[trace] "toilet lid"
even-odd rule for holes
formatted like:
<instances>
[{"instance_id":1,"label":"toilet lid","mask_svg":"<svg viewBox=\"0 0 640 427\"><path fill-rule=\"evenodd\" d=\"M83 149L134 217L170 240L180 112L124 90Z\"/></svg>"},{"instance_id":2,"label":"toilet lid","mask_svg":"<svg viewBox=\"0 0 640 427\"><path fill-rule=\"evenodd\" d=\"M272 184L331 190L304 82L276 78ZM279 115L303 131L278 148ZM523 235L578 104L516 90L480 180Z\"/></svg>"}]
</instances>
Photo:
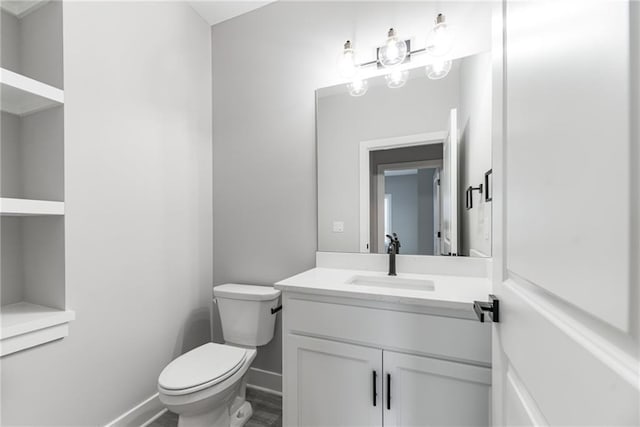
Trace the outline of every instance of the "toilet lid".
<instances>
[{"instance_id":1,"label":"toilet lid","mask_svg":"<svg viewBox=\"0 0 640 427\"><path fill-rule=\"evenodd\" d=\"M184 354L173 361L164 369L160 375L158 382L163 389L170 390L181 390L193 388L208 383L215 384L214 380L218 379L223 380L238 370L246 358L246 349L221 344L207 343Z\"/></svg>"}]
</instances>

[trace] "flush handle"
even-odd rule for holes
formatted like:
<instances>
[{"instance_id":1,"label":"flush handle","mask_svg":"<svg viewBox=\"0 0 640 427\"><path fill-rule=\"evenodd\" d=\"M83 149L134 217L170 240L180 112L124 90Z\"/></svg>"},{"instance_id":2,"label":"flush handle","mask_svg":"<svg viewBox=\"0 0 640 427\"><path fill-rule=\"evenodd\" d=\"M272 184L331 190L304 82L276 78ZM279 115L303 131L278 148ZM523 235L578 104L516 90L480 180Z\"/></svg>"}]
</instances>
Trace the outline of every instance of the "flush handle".
<instances>
[{"instance_id":1,"label":"flush handle","mask_svg":"<svg viewBox=\"0 0 640 427\"><path fill-rule=\"evenodd\" d=\"M277 306L279 307L271 308L271 313L272 315L277 313L278 312L282 310L283 306L281 305Z\"/></svg>"}]
</instances>

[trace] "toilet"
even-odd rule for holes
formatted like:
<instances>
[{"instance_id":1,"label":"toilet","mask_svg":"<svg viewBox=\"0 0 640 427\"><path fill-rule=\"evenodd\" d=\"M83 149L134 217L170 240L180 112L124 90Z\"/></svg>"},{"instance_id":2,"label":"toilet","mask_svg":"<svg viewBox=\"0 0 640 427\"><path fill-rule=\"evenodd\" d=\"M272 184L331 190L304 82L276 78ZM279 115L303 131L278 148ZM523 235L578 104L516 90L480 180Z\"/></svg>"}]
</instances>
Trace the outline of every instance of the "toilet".
<instances>
[{"instance_id":1,"label":"toilet","mask_svg":"<svg viewBox=\"0 0 640 427\"><path fill-rule=\"evenodd\" d=\"M215 301L219 310L225 344L207 343L180 356L167 365L161 373L158 380L159 400L170 410L179 415L178 427L242 427L252 415L251 404L245 400L246 374L256 356L256 347L266 345L274 336L276 313L271 310L277 308L280 291L268 286L225 284L214 288Z\"/></svg>"}]
</instances>

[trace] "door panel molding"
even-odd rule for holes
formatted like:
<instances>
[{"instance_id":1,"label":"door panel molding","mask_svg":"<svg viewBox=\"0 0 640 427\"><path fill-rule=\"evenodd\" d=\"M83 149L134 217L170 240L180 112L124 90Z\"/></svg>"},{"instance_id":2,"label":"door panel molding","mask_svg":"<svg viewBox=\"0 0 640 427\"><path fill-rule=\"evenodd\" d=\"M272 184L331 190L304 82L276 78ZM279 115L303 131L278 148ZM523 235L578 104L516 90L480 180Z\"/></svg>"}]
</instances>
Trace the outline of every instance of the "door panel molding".
<instances>
[{"instance_id":1,"label":"door panel molding","mask_svg":"<svg viewBox=\"0 0 640 427\"><path fill-rule=\"evenodd\" d=\"M508 366L506 371L505 402L505 425L512 426L519 425L548 426L549 424L522 382L515 372L512 366Z\"/></svg>"},{"instance_id":2,"label":"door panel molding","mask_svg":"<svg viewBox=\"0 0 640 427\"><path fill-rule=\"evenodd\" d=\"M508 270L508 278L504 285L521 298L538 314L544 318L603 363L609 367L634 387L640 388L640 373L637 359L633 356L636 344L632 337L619 331L600 319L592 317L579 308L568 304L562 300L520 277ZM611 340L612 336L618 339Z\"/></svg>"},{"instance_id":3,"label":"door panel molding","mask_svg":"<svg viewBox=\"0 0 640 427\"><path fill-rule=\"evenodd\" d=\"M501 336L502 346L510 365L517 367L518 377L551 425L636 425L638 421L637 404L639 398L638 375L632 375L631 363L620 363L621 351L617 359L608 355L603 349L608 349L610 355L616 352L615 348L602 339L597 347L591 340L585 339L584 329L577 329L563 318L552 304L545 303L511 278L502 283L501 301L502 321L497 327ZM526 324L526 335L520 329Z\"/></svg>"}]
</instances>

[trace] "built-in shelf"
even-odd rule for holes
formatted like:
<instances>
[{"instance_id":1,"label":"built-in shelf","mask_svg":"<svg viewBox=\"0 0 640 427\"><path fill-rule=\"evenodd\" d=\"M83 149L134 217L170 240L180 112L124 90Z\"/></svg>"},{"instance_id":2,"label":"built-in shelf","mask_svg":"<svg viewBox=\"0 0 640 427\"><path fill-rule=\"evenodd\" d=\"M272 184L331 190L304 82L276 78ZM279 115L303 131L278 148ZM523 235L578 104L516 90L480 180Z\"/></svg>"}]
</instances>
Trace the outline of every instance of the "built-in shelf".
<instances>
[{"instance_id":1,"label":"built-in shelf","mask_svg":"<svg viewBox=\"0 0 640 427\"><path fill-rule=\"evenodd\" d=\"M0 309L0 356L18 357L22 350L36 347L48 342L59 341L69 334L69 322L75 319L75 313L68 309L66 302L65 261L64 144L64 92L61 88L64 80L63 41L63 1L43 0L0 0L2 19L2 60L0 66L0 109L2 113L2 137L0 141L2 156L2 191L0 195L1 240L0 251L2 302Z\"/></svg>"},{"instance_id":2,"label":"built-in shelf","mask_svg":"<svg viewBox=\"0 0 640 427\"><path fill-rule=\"evenodd\" d=\"M0 4L1 8L7 12L19 18L23 17L47 3L50 1L48 0L3 0Z\"/></svg>"},{"instance_id":3,"label":"built-in shelf","mask_svg":"<svg viewBox=\"0 0 640 427\"><path fill-rule=\"evenodd\" d=\"M0 90L1 96L0 105L2 111L21 116L23 116L64 104L64 91L54 87L6 69L0 67Z\"/></svg>"},{"instance_id":4,"label":"built-in shelf","mask_svg":"<svg viewBox=\"0 0 640 427\"><path fill-rule=\"evenodd\" d=\"M0 215L5 216L36 216L59 215L64 215L64 202L10 198L0 198Z\"/></svg>"},{"instance_id":5,"label":"built-in shelf","mask_svg":"<svg viewBox=\"0 0 640 427\"><path fill-rule=\"evenodd\" d=\"M13 303L0 307L0 323L1 327L0 344L0 355L3 356L51 341L66 337L68 333L68 323L75 319L75 313L70 310L62 310L26 302Z\"/></svg>"}]
</instances>

